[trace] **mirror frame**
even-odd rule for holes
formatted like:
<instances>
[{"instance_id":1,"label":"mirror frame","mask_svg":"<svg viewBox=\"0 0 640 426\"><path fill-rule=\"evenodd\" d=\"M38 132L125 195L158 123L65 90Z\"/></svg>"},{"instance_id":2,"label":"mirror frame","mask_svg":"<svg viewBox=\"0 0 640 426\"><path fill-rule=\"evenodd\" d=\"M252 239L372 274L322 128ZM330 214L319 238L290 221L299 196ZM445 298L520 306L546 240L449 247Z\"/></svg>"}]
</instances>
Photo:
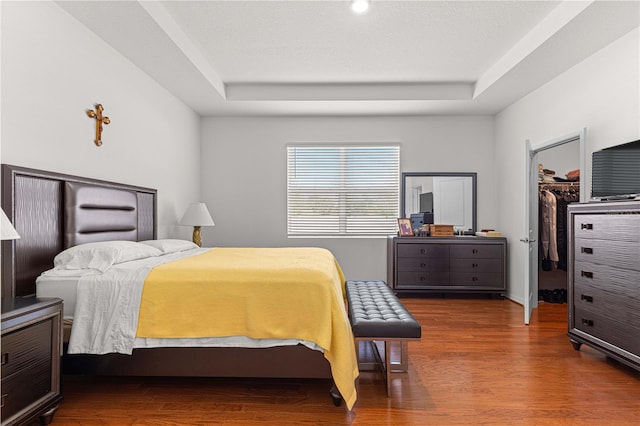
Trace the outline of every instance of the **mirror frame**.
<instances>
[{"instance_id":1,"label":"mirror frame","mask_svg":"<svg viewBox=\"0 0 640 426\"><path fill-rule=\"evenodd\" d=\"M400 217L404 218L407 217L405 209L406 199L406 183L407 177L438 177L442 176L447 177L457 176L464 177L472 177L472 227L471 234L475 234L477 230L477 172L402 172L401 177L400 212Z\"/></svg>"}]
</instances>

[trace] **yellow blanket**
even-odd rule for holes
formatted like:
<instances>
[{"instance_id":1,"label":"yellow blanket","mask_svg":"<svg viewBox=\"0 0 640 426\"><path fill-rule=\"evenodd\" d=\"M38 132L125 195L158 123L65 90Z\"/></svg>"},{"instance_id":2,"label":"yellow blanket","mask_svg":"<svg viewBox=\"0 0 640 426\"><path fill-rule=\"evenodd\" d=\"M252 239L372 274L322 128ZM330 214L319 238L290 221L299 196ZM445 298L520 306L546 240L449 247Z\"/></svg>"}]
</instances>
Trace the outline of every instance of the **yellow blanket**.
<instances>
[{"instance_id":1,"label":"yellow blanket","mask_svg":"<svg viewBox=\"0 0 640 426\"><path fill-rule=\"evenodd\" d=\"M324 355L331 365L332 376L350 410L356 399L355 383L358 373L353 337L344 305L344 276L335 258L328 250L317 248L216 248L199 255L182 259L155 267L146 278L142 296L137 333L137 337L160 338L243 336L255 338L291 338L312 341L324 349Z\"/></svg>"}]
</instances>

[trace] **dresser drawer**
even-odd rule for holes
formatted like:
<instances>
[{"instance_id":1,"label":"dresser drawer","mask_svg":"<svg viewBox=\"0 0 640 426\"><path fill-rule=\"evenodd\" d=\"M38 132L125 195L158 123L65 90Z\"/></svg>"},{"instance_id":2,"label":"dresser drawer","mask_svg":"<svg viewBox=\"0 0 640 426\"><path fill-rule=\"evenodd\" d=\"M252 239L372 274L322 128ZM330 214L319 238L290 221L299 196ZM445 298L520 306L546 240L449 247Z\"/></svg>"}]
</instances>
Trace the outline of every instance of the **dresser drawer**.
<instances>
[{"instance_id":1,"label":"dresser drawer","mask_svg":"<svg viewBox=\"0 0 640 426\"><path fill-rule=\"evenodd\" d=\"M20 370L30 370L35 365L43 361L50 361L52 356L51 351L52 325L52 320L49 319L25 328L12 332L6 334L2 336L2 378L9 376Z\"/></svg>"},{"instance_id":2,"label":"dresser drawer","mask_svg":"<svg viewBox=\"0 0 640 426\"><path fill-rule=\"evenodd\" d=\"M574 328L602 340L607 343L629 352L637 354L640 353L640 328L628 322L628 316L622 311L615 309L606 309L605 305L599 306L587 307L581 304L574 305L572 324ZM637 316L635 322L637 325Z\"/></svg>"},{"instance_id":3,"label":"dresser drawer","mask_svg":"<svg viewBox=\"0 0 640 426\"><path fill-rule=\"evenodd\" d=\"M640 214L582 214L574 216L574 234L576 238L585 239L598 239L618 241L640 242Z\"/></svg>"},{"instance_id":4,"label":"dresser drawer","mask_svg":"<svg viewBox=\"0 0 640 426\"><path fill-rule=\"evenodd\" d=\"M397 258L397 270L402 272L407 271L439 272L448 272L450 263L448 258L438 258L416 257Z\"/></svg>"},{"instance_id":5,"label":"dresser drawer","mask_svg":"<svg viewBox=\"0 0 640 426\"><path fill-rule=\"evenodd\" d=\"M413 287L416 286L422 287L427 286L448 286L450 279L450 272L437 272L433 273L417 272L398 272L397 281L397 287L402 288L409 286Z\"/></svg>"},{"instance_id":6,"label":"dresser drawer","mask_svg":"<svg viewBox=\"0 0 640 426\"><path fill-rule=\"evenodd\" d=\"M501 245L493 244L452 244L450 254L452 258L496 258L500 259L502 256L503 247Z\"/></svg>"},{"instance_id":7,"label":"dresser drawer","mask_svg":"<svg viewBox=\"0 0 640 426\"><path fill-rule=\"evenodd\" d=\"M640 290L636 288L633 294L625 292L625 288L630 287L619 282L615 283L612 282L610 286L604 287L592 282L576 282L573 289L574 305L582 310L612 318L624 324L640 330L640 309L638 309L638 303Z\"/></svg>"},{"instance_id":8,"label":"dresser drawer","mask_svg":"<svg viewBox=\"0 0 640 426\"><path fill-rule=\"evenodd\" d=\"M462 258L453 258L450 260L452 271L464 273L501 273L502 269L502 258L480 258L476 259Z\"/></svg>"},{"instance_id":9,"label":"dresser drawer","mask_svg":"<svg viewBox=\"0 0 640 426\"><path fill-rule=\"evenodd\" d=\"M410 257L425 257L442 259L449 258L449 246L441 244L397 244L397 258Z\"/></svg>"},{"instance_id":10,"label":"dresser drawer","mask_svg":"<svg viewBox=\"0 0 640 426\"><path fill-rule=\"evenodd\" d=\"M502 273L467 273L455 271L451 273L450 286L478 287L496 289L504 289L504 281Z\"/></svg>"},{"instance_id":11,"label":"dresser drawer","mask_svg":"<svg viewBox=\"0 0 640 426\"><path fill-rule=\"evenodd\" d=\"M626 241L587 239L580 239L576 238L574 245L575 261L599 264L606 264L612 267L628 269L636 271L640 271L640 244Z\"/></svg>"},{"instance_id":12,"label":"dresser drawer","mask_svg":"<svg viewBox=\"0 0 640 426\"><path fill-rule=\"evenodd\" d=\"M622 306L630 308L637 305L640 300L640 274L636 271L612 267L607 265L576 261L574 264L574 295L577 301L583 300L585 296L592 296L595 294L604 295L608 299L612 299Z\"/></svg>"}]
</instances>

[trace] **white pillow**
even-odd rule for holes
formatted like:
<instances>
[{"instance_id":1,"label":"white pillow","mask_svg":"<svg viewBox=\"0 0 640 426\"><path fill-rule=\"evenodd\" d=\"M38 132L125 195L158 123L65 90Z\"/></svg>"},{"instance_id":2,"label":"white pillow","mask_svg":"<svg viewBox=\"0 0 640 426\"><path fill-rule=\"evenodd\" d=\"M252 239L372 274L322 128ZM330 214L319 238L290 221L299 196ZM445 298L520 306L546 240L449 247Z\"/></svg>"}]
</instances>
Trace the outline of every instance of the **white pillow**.
<instances>
[{"instance_id":1,"label":"white pillow","mask_svg":"<svg viewBox=\"0 0 640 426\"><path fill-rule=\"evenodd\" d=\"M54 266L59 269L95 269L103 272L113 265L124 262L144 258L158 256L162 254L159 250L150 246L131 241L106 241L102 242L87 243L71 247L58 254L54 259Z\"/></svg>"},{"instance_id":2,"label":"white pillow","mask_svg":"<svg viewBox=\"0 0 640 426\"><path fill-rule=\"evenodd\" d=\"M141 241L140 243L148 245L157 249L164 254L168 254L191 249L198 248L198 245L190 241L177 239L159 239L157 240L151 240Z\"/></svg>"}]
</instances>

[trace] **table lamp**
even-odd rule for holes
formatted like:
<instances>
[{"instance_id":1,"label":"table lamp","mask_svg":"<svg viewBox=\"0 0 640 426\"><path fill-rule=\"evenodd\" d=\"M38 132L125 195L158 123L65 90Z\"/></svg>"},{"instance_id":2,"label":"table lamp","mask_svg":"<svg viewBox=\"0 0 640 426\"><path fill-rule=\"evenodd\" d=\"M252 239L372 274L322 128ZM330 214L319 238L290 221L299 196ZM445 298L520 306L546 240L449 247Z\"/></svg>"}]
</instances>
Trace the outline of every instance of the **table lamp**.
<instances>
[{"instance_id":1,"label":"table lamp","mask_svg":"<svg viewBox=\"0 0 640 426\"><path fill-rule=\"evenodd\" d=\"M0 240L13 240L21 238L6 215L4 211L0 209L1 214L0 221Z\"/></svg>"},{"instance_id":2,"label":"table lamp","mask_svg":"<svg viewBox=\"0 0 640 426\"><path fill-rule=\"evenodd\" d=\"M201 237L201 226L214 226L214 222L205 204L205 203L199 202L190 204L181 219L179 224L183 226L193 226L193 242L199 246L202 244Z\"/></svg>"}]
</instances>

